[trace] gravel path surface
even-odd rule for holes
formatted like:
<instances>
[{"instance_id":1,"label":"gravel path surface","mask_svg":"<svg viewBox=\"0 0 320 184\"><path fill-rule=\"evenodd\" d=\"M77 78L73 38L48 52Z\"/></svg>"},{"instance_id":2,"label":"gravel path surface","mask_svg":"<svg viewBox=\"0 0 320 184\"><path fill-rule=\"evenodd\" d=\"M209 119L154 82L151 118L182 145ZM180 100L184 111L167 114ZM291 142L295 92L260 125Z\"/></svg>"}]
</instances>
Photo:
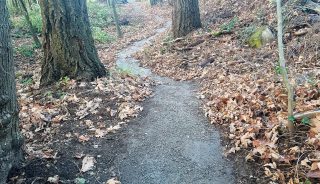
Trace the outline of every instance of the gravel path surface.
<instances>
[{"instance_id":1,"label":"gravel path surface","mask_svg":"<svg viewBox=\"0 0 320 184\"><path fill-rule=\"evenodd\" d=\"M131 57L132 54L143 49L143 47L151 42L156 36L170 27L170 22L163 28L158 30L156 35L146 39L136 42L118 54L117 66L126 71L130 71L135 74L145 76L149 76L163 84L156 86L154 97L146 101L143 106L145 111L139 117L129 124L126 140L123 141L126 146L126 151L118 155L115 161L115 166L120 178L121 184L182 184L186 183L205 184L229 184L234 183L234 175L232 169L232 164L226 160L222 155L222 149L220 142L219 132L211 126L201 110L201 102L196 97L195 91L198 89L195 83L174 81L170 79L156 76L150 72L150 70L139 67L138 61Z\"/></svg>"},{"instance_id":2,"label":"gravel path surface","mask_svg":"<svg viewBox=\"0 0 320 184\"><path fill-rule=\"evenodd\" d=\"M210 184L234 183L232 171L232 164L225 160L222 155L219 133L210 126L209 123L199 108L200 104L194 93L196 87L192 83L184 82L177 82L167 79L162 79L165 83L156 88L155 96L149 100L144 105L145 111L140 118L136 119L134 125L130 129L125 144L127 144L127 151L117 158L121 184L139 184L143 183L158 184L181 184L185 183Z\"/></svg>"}]
</instances>

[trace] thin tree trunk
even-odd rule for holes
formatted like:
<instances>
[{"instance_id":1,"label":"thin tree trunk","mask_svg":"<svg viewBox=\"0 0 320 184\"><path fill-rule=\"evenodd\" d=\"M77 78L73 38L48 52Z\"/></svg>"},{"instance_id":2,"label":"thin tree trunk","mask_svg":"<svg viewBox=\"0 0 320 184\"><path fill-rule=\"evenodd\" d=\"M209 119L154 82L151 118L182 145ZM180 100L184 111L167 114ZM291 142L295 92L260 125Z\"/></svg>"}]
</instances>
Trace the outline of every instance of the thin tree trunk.
<instances>
[{"instance_id":1,"label":"thin tree trunk","mask_svg":"<svg viewBox=\"0 0 320 184\"><path fill-rule=\"evenodd\" d=\"M176 0L172 3L174 4L173 13L173 22L172 20L173 26L173 34L175 38L184 36L186 35L195 29L200 28L201 26L200 14L199 9L199 4L198 0Z\"/></svg>"},{"instance_id":2,"label":"thin tree trunk","mask_svg":"<svg viewBox=\"0 0 320 184\"><path fill-rule=\"evenodd\" d=\"M30 9L31 11L32 9L32 1L30 0L28 0L28 5Z\"/></svg>"},{"instance_id":3,"label":"thin tree trunk","mask_svg":"<svg viewBox=\"0 0 320 184\"><path fill-rule=\"evenodd\" d=\"M281 71L281 72L285 86L286 86L288 94L288 117L293 117L294 99L293 89L290 83L286 67L284 53L283 34L283 20L282 13L281 0L277 0L277 9L278 29L278 46L279 56L279 60ZM287 125L288 128L291 133L294 132L295 127L294 126L293 121L292 123L289 119Z\"/></svg>"},{"instance_id":4,"label":"thin tree trunk","mask_svg":"<svg viewBox=\"0 0 320 184\"><path fill-rule=\"evenodd\" d=\"M10 28L9 23L9 16L8 11L6 7L6 0L0 0L0 183L6 183L7 175L12 166L16 164L20 160L21 156L20 148L22 144L22 138L19 133L18 120L18 107L16 93L15 76L14 72L13 57L13 52L9 32Z\"/></svg>"},{"instance_id":5,"label":"thin tree trunk","mask_svg":"<svg viewBox=\"0 0 320 184\"><path fill-rule=\"evenodd\" d=\"M28 10L26 6L24 1L23 0L19 0L21 6L24 13L25 18L29 27L31 33L34 41L38 49L39 48L41 47L41 43L39 39L38 38L35 27L33 26L29 16ZM30 1L27 2L31 3Z\"/></svg>"},{"instance_id":6,"label":"thin tree trunk","mask_svg":"<svg viewBox=\"0 0 320 184\"><path fill-rule=\"evenodd\" d=\"M116 27L117 33L118 38L122 38L123 36L120 26L119 22L119 18L116 10L116 4L115 0L112 0L112 3L113 15Z\"/></svg>"},{"instance_id":7,"label":"thin tree trunk","mask_svg":"<svg viewBox=\"0 0 320 184\"><path fill-rule=\"evenodd\" d=\"M40 6L42 11L43 23L43 41L44 59L42 65L41 78L40 85L48 85L62 78L67 76L74 79L81 80L93 80L98 77L102 77L107 75L107 72L104 66L100 61L94 44L88 16L86 0L65 0L61 1L55 0L40 0Z\"/></svg>"},{"instance_id":8,"label":"thin tree trunk","mask_svg":"<svg viewBox=\"0 0 320 184\"><path fill-rule=\"evenodd\" d=\"M112 4L112 1L114 0L107 0L108 7L109 5L111 8Z\"/></svg>"}]
</instances>

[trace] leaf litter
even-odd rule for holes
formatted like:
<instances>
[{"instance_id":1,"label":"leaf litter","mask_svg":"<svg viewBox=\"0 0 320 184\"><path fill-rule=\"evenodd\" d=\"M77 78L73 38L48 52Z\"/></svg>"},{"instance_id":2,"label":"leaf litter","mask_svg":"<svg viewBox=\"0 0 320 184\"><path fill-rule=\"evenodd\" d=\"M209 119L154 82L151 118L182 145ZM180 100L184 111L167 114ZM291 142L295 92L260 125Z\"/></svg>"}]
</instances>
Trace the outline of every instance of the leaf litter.
<instances>
[{"instance_id":1,"label":"leaf litter","mask_svg":"<svg viewBox=\"0 0 320 184\"><path fill-rule=\"evenodd\" d=\"M155 84L151 79L143 77L135 76L115 68L116 53L133 42L154 34L154 30L162 25L166 19L160 18L168 16L168 11L158 7L151 8L145 3L135 3L121 6L124 15L131 21L129 26L123 28L125 37L112 43L97 45L99 56L101 60L110 71L110 77L97 79L92 82L80 82L67 78L63 78L56 84L46 88L39 88L41 53L37 50L34 58L28 58L29 62L21 62L27 59L20 55L16 55L17 86L20 108L20 119L21 131L25 138L24 150L26 159L25 166L12 174L12 183L19 181L31 182L35 181L44 183L48 181L52 183L70 181L77 183L87 182L101 178L101 183L114 175L114 171L110 168L117 148L121 143L117 141L108 141L118 138L112 134L119 131L129 123L131 119L138 116L143 109L140 103L152 95L152 88ZM31 83L27 84L20 82L24 77L32 77ZM105 30L112 34L116 33L114 27L110 27ZM20 38L17 42L30 42L33 40ZM121 183L114 178L106 183ZM159 22L154 20L154 16L159 16ZM135 11L137 7L141 11ZM108 171L103 170L108 167Z\"/></svg>"}]
</instances>

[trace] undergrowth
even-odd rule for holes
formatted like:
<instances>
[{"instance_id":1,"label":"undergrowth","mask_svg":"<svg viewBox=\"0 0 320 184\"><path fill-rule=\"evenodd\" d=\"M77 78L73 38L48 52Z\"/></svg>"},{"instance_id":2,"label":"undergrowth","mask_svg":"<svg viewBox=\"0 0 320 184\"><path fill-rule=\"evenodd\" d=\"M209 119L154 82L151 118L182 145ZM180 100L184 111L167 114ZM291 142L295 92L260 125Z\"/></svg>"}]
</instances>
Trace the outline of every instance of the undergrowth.
<instances>
[{"instance_id":1,"label":"undergrowth","mask_svg":"<svg viewBox=\"0 0 320 184\"><path fill-rule=\"evenodd\" d=\"M111 42L115 39L102 29L109 26L112 24L112 9L105 3L101 3L95 0L90 0L87 5L88 7L88 13L92 29L93 36L95 40L100 43L107 43ZM14 34L19 37L24 36L30 36L30 30L26 20L21 9L14 7L13 3L8 2L8 7L10 14L12 26L14 30ZM39 4L32 4L31 8L28 7L29 16L32 24L34 26L37 33L41 33L43 25L42 23L41 10ZM32 54L31 49L26 46L17 49L20 54L30 57Z\"/></svg>"}]
</instances>

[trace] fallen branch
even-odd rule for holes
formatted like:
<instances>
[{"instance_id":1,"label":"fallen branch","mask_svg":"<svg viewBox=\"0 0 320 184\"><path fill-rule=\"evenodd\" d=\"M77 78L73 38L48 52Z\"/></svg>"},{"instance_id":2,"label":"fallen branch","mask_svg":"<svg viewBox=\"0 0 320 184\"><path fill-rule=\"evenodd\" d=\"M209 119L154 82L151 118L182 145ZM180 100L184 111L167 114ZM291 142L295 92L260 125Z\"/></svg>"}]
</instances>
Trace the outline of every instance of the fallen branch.
<instances>
[{"instance_id":1,"label":"fallen branch","mask_svg":"<svg viewBox=\"0 0 320 184\"><path fill-rule=\"evenodd\" d=\"M182 40L184 40L184 38L182 37L178 38L177 38L173 40L161 43L163 44L161 45L168 45L173 43L180 42Z\"/></svg>"},{"instance_id":2,"label":"fallen branch","mask_svg":"<svg viewBox=\"0 0 320 184\"><path fill-rule=\"evenodd\" d=\"M191 47L189 48L194 47L206 41L203 39L200 40L197 40L197 41L188 45L187 47Z\"/></svg>"},{"instance_id":3,"label":"fallen branch","mask_svg":"<svg viewBox=\"0 0 320 184\"><path fill-rule=\"evenodd\" d=\"M297 113L293 115L295 119L303 119L301 118L306 117L310 118L315 116L319 114L320 114L320 108L319 110L309 111L301 113Z\"/></svg>"},{"instance_id":4,"label":"fallen branch","mask_svg":"<svg viewBox=\"0 0 320 184\"><path fill-rule=\"evenodd\" d=\"M194 48L192 47L182 47L184 48L175 47L174 49L178 51L186 51L191 50Z\"/></svg>"},{"instance_id":5,"label":"fallen branch","mask_svg":"<svg viewBox=\"0 0 320 184\"><path fill-rule=\"evenodd\" d=\"M229 34L233 34L235 32L229 31L227 31L223 30L223 31L214 32L213 31L212 36L217 37L223 35Z\"/></svg>"}]
</instances>

